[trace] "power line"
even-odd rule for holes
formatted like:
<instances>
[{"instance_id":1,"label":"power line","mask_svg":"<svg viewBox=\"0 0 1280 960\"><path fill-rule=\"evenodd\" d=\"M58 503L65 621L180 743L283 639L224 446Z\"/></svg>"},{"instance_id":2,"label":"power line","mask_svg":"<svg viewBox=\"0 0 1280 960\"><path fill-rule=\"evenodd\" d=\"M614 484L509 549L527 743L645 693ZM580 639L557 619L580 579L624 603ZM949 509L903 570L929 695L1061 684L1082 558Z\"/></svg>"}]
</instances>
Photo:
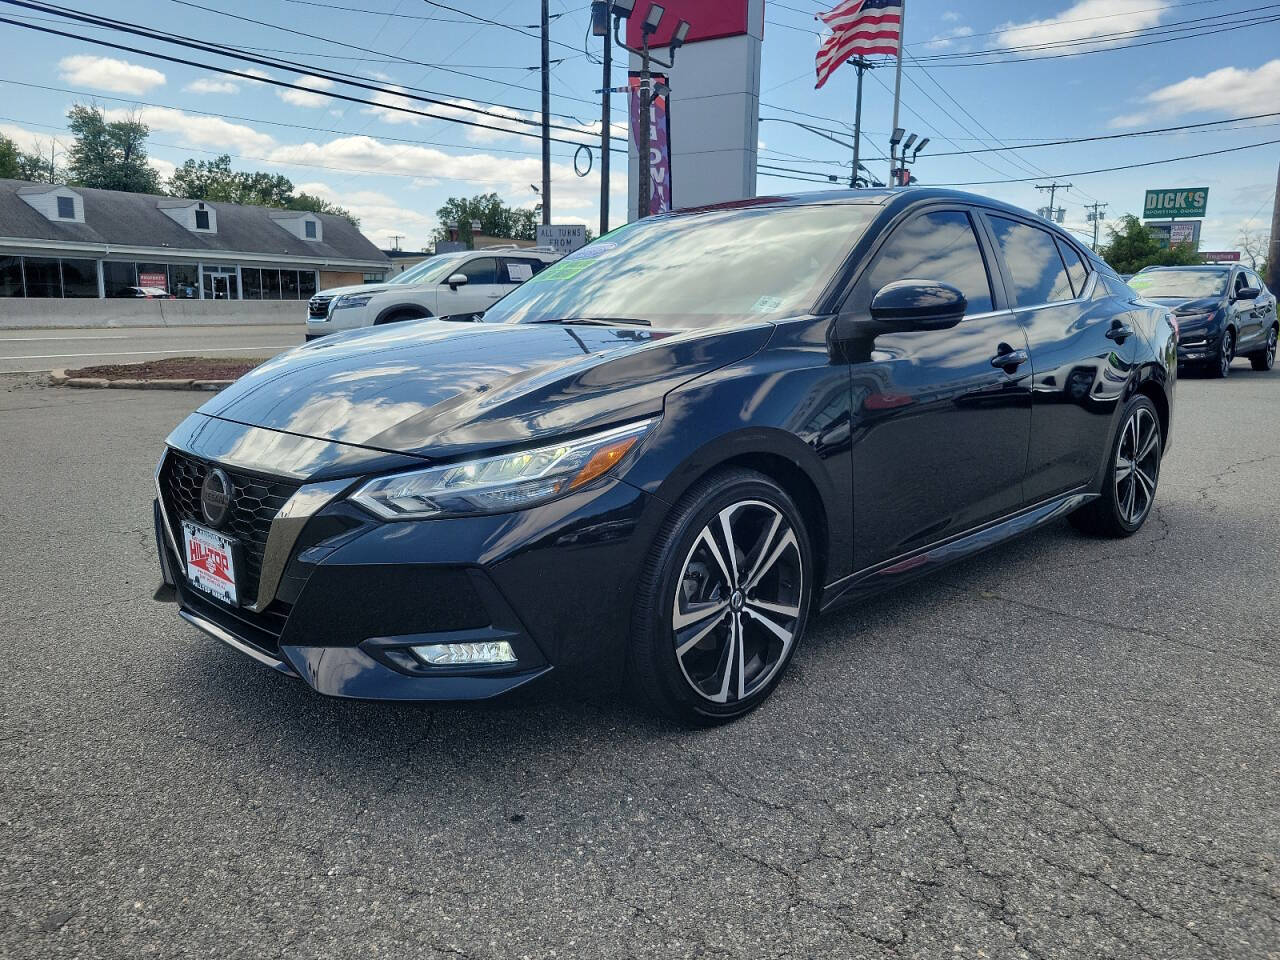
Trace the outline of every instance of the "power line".
<instances>
[{"instance_id":1,"label":"power line","mask_svg":"<svg viewBox=\"0 0 1280 960\"><path fill-rule=\"evenodd\" d=\"M518 33L531 38L540 39L538 34L528 32L520 27L484 17L465 10L432 0L422 0L429 6L460 14L480 23L494 26ZM577 53L577 47L555 40L549 40L549 43L563 47ZM562 14L555 14L556 18Z\"/></svg>"},{"instance_id":2,"label":"power line","mask_svg":"<svg viewBox=\"0 0 1280 960\"><path fill-rule=\"evenodd\" d=\"M991 153L1012 150L1022 150L1040 147L1071 145L1092 142L1157 135L1228 124L1280 116L1280 111L1219 120L1184 124L1116 134L1068 138L1050 141L1026 143L1015 147L1007 146L947 152L931 153L931 157L963 156L981 153ZM1234 128L1242 130L1254 129L1254 126Z\"/></svg>"},{"instance_id":3,"label":"power line","mask_svg":"<svg viewBox=\"0 0 1280 960\"><path fill-rule=\"evenodd\" d=\"M1088 175L1149 167L1186 160L1203 158L1280 144L1280 138L1266 141L1158 160L1071 172L1053 174L1057 177L1084 176ZM1011 183L1029 182L1041 178L1035 177L995 180L945 183L936 185L947 187L993 185Z\"/></svg>"},{"instance_id":4,"label":"power line","mask_svg":"<svg viewBox=\"0 0 1280 960\"><path fill-rule=\"evenodd\" d=\"M173 37L151 29L135 27L112 19L56 6L29 2L25 0L0 0L4 4L60 14L65 18L188 48L211 53L262 66L315 77L406 100L410 100L530 127L539 126L540 121L490 111L449 100L408 92L416 88L399 86L390 88L366 82L360 77L303 63L296 63L252 55L229 45L202 42ZM148 56L237 76L247 80L274 84L304 92L357 102L366 102L327 90L319 91L311 87L242 73L207 64L202 64L143 49L112 44L107 41L67 34L32 24L6 20L24 28L59 34ZM408 111L427 117L510 133L519 131L480 122L416 111ZM553 123L555 129L586 136L593 132ZM388 103L372 101L372 105L389 110L404 109ZM490 104L518 113L518 108L500 104Z\"/></svg>"},{"instance_id":5,"label":"power line","mask_svg":"<svg viewBox=\"0 0 1280 960\"><path fill-rule=\"evenodd\" d=\"M208 70L253 82L264 83L313 95L319 92L312 88L272 78L268 78L127 45L18 21L9 17L0 17L0 22L24 28L183 65ZM459 117L445 116L403 106L390 104L334 91L323 91L322 95L332 99L484 129L488 129L514 136L537 138L537 133L517 128L497 126ZM397 91L344 80L342 82L409 100L427 100ZM553 137L553 141L579 146L582 141ZM278 68L306 74L304 69L282 65ZM511 118L490 114L488 115L511 122ZM464 109L455 104L444 103L452 109ZM0 0L4 3L19 3L21 0ZM591 131L580 131L583 136L589 136ZM164 42L179 42L171 39Z\"/></svg>"},{"instance_id":6,"label":"power line","mask_svg":"<svg viewBox=\"0 0 1280 960\"><path fill-rule=\"evenodd\" d=\"M343 136L361 136L360 132L334 128L301 124L256 117L222 113L129 98L111 96L105 94L14 80L0 77L0 83L29 88L158 109L165 109L224 120L263 124L318 133L328 133ZM522 156L537 156L537 152L495 146L457 143L379 135L376 140L415 146L451 148L483 153L504 153ZM557 158L572 159L573 153L554 153ZM176 149L202 149L195 147L177 147ZM621 152L621 148L613 148L616 152Z\"/></svg>"}]
</instances>

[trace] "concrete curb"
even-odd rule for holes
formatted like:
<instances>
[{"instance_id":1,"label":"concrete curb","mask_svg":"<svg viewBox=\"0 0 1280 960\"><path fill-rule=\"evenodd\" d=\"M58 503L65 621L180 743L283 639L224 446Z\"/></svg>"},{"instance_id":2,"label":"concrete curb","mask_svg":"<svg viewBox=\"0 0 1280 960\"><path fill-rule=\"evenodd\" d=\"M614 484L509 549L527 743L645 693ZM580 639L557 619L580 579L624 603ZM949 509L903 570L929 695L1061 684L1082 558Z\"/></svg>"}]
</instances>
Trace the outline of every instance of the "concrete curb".
<instances>
[{"instance_id":1,"label":"concrete curb","mask_svg":"<svg viewBox=\"0 0 1280 960\"><path fill-rule=\"evenodd\" d=\"M55 369L50 372L50 382L55 385L79 388L150 389L186 390L216 392L236 382L230 379L204 380L180 379L154 379L150 380L128 379L109 380L102 378L73 378L66 376L66 369Z\"/></svg>"}]
</instances>

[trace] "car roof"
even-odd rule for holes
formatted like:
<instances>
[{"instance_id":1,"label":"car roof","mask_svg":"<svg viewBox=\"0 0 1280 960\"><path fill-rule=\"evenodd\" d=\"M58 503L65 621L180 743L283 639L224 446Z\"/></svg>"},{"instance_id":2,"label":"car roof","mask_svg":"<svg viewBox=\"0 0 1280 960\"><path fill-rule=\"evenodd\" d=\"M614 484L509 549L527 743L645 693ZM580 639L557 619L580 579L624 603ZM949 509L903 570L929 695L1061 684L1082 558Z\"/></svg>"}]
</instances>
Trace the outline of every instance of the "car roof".
<instances>
[{"instance_id":1,"label":"car roof","mask_svg":"<svg viewBox=\"0 0 1280 960\"><path fill-rule=\"evenodd\" d=\"M1228 270L1240 265L1233 263L1229 264L1208 264L1177 266L1149 266L1142 269L1140 273L1170 271L1217 272Z\"/></svg>"},{"instance_id":2,"label":"car roof","mask_svg":"<svg viewBox=\"0 0 1280 960\"><path fill-rule=\"evenodd\" d=\"M1030 211L1005 202L981 195L943 187L914 186L916 187L827 190L801 193L772 195L697 207L678 209L663 216L677 216L718 211L743 210L766 207L794 207L816 205L855 204L902 208L932 201L949 201L985 207L1019 216L1032 218L1078 248L1088 249L1058 225L1035 215Z\"/></svg>"}]
</instances>

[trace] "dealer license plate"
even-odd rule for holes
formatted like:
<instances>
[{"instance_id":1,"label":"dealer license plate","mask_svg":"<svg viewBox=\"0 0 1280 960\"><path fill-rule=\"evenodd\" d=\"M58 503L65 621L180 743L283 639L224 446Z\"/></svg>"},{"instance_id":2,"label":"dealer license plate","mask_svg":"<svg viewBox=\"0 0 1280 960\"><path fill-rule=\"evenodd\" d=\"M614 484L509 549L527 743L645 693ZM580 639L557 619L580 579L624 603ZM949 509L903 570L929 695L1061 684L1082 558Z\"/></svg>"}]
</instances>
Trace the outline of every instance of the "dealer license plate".
<instances>
[{"instance_id":1,"label":"dealer license plate","mask_svg":"<svg viewBox=\"0 0 1280 960\"><path fill-rule=\"evenodd\" d=\"M219 533L185 520L183 526L185 545L187 577L191 585L232 606L238 605L235 559L237 542Z\"/></svg>"}]
</instances>

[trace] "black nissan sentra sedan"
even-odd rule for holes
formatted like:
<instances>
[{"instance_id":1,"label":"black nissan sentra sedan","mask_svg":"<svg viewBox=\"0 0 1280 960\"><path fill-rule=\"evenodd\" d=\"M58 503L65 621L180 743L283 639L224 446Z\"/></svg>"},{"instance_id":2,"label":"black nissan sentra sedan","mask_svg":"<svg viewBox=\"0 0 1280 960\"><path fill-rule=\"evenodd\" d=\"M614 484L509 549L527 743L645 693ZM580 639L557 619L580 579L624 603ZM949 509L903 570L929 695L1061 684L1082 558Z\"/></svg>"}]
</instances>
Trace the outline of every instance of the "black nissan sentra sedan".
<instances>
[{"instance_id":1,"label":"black nissan sentra sedan","mask_svg":"<svg viewBox=\"0 0 1280 960\"><path fill-rule=\"evenodd\" d=\"M1083 530L1108 537L1134 534L1150 514L1172 422L1177 340L1166 309L1142 300L1103 263L1056 226L1008 205L946 190L923 189L765 198L651 218L618 229L541 272L474 322L414 321L336 335L273 358L209 401L172 432L156 473L155 525L165 581L175 587L182 617L208 634L327 695L388 700L474 700L508 692L554 671L600 683L628 679L662 712L693 724L727 720L754 708L777 686L812 617L1067 515Z\"/></svg>"}]
</instances>

